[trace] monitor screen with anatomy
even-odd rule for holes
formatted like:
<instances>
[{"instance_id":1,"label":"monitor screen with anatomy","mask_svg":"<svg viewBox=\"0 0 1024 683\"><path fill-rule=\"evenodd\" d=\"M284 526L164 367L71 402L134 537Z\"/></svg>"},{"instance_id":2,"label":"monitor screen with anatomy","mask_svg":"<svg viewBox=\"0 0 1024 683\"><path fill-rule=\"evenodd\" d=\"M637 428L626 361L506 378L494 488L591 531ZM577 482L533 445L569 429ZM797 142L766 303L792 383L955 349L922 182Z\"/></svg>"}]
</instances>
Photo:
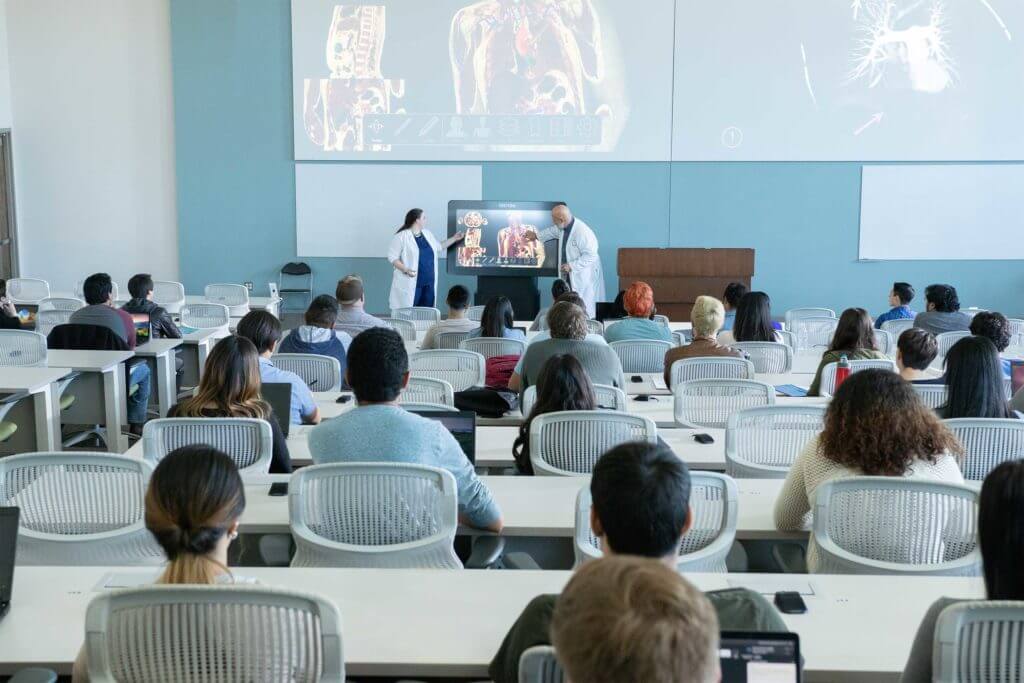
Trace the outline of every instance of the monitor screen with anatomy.
<instances>
[{"instance_id":1,"label":"monitor screen with anatomy","mask_svg":"<svg viewBox=\"0 0 1024 683\"><path fill-rule=\"evenodd\" d=\"M464 240L455 246L448 258L448 272L452 274L477 276L486 275L509 276L554 277L558 276L559 254L559 242L557 238L541 241L541 233L552 226L551 210L556 206L556 202L456 201L451 201L449 205L448 236L461 232L465 234Z\"/></svg>"}]
</instances>

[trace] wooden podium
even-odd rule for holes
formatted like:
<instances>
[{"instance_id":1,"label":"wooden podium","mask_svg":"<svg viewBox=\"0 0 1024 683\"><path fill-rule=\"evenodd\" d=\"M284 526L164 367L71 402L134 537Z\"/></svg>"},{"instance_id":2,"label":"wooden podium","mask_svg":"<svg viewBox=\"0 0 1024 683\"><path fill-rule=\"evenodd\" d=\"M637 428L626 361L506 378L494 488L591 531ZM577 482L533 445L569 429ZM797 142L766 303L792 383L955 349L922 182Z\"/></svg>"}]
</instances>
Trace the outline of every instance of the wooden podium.
<instances>
[{"instance_id":1,"label":"wooden podium","mask_svg":"<svg viewBox=\"0 0 1024 683\"><path fill-rule=\"evenodd\" d=\"M721 299L727 285L732 282L741 282L749 288L755 271L755 253L753 249L713 248L622 248L618 250L619 290L625 290L634 282L640 280L647 282L653 289L658 312L675 321L689 321L693 303L699 295L707 295Z\"/></svg>"}]
</instances>

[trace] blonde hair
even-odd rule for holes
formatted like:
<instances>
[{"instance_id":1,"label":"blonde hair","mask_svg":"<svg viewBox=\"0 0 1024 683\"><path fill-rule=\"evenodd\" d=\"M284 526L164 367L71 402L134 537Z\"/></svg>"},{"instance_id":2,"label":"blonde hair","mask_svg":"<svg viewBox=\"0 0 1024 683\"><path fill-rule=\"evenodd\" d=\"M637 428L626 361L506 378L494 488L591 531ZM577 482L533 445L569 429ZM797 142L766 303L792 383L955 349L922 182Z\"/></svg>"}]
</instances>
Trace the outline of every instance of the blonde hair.
<instances>
[{"instance_id":1,"label":"blonde hair","mask_svg":"<svg viewBox=\"0 0 1024 683\"><path fill-rule=\"evenodd\" d=\"M220 340L212 350L204 366L204 373L194 397L185 400L178 404L174 414L179 417L235 417L268 419L272 409L261 397L261 382L259 370L259 355L254 344L247 338L234 335Z\"/></svg>"},{"instance_id":2,"label":"blonde hair","mask_svg":"<svg viewBox=\"0 0 1024 683\"><path fill-rule=\"evenodd\" d=\"M718 653L719 629L717 615L709 600L678 573L657 560L628 556L608 556L586 564L576 572L557 601L551 624L552 643L569 680L590 683L618 683L622 681L642 681L646 683L711 683L719 679Z\"/></svg>"},{"instance_id":3,"label":"blonde hair","mask_svg":"<svg viewBox=\"0 0 1024 683\"><path fill-rule=\"evenodd\" d=\"M691 319L694 337L713 337L723 326L725 313L723 303L711 296L699 296L695 302L691 314Z\"/></svg>"},{"instance_id":4,"label":"blonde hair","mask_svg":"<svg viewBox=\"0 0 1024 683\"><path fill-rule=\"evenodd\" d=\"M588 330L586 312L580 307L567 301L558 301L550 309L547 317L550 333L552 338L576 340L585 340Z\"/></svg>"}]
</instances>

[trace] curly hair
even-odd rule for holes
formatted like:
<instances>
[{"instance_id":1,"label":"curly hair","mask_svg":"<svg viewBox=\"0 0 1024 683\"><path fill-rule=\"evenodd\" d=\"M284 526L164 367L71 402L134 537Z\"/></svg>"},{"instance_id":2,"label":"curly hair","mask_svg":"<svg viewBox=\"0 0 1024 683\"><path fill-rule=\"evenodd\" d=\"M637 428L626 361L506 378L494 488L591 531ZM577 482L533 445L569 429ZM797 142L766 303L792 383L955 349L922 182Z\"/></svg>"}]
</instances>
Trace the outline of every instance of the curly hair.
<instances>
[{"instance_id":1,"label":"curly hair","mask_svg":"<svg viewBox=\"0 0 1024 683\"><path fill-rule=\"evenodd\" d=\"M933 284L926 287L925 292L926 301L934 306L934 310L941 312L955 312L960 310L960 303L956 289L952 286L947 284Z\"/></svg>"},{"instance_id":2,"label":"curly hair","mask_svg":"<svg viewBox=\"0 0 1024 683\"><path fill-rule=\"evenodd\" d=\"M996 347L997 351L1002 352L1008 347L1011 337L1011 332L1009 322L1003 314L996 312L986 312L979 313L974 317L970 326L970 332L974 335L988 338Z\"/></svg>"},{"instance_id":3,"label":"curly hair","mask_svg":"<svg viewBox=\"0 0 1024 683\"><path fill-rule=\"evenodd\" d=\"M962 454L962 448L955 436L944 426L935 413L920 400L910 384L891 371L876 369L869 369L853 374L841 384L826 412L823 430L819 439L819 448L822 455L832 461L871 476L903 476L916 459L935 463L942 454Z\"/></svg>"}]
</instances>

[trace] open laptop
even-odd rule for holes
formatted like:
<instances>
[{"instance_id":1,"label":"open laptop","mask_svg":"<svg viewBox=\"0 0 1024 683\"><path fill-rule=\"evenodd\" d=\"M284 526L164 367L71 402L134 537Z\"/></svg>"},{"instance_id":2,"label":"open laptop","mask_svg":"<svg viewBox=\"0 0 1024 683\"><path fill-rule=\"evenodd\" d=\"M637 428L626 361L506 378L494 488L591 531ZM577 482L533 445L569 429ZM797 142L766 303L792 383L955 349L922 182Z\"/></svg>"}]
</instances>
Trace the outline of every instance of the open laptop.
<instances>
[{"instance_id":1,"label":"open laptop","mask_svg":"<svg viewBox=\"0 0 1024 683\"><path fill-rule=\"evenodd\" d=\"M152 337L152 326L149 314L130 314L135 328L136 346L140 346L149 342Z\"/></svg>"},{"instance_id":2,"label":"open laptop","mask_svg":"<svg viewBox=\"0 0 1024 683\"><path fill-rule=\"evenodd\" d=\"M420 416L437 421L446 427L459 444L471 464L475 465L476 423L476 413L471 411L412 411Z\"/></svg>"},{"instance_id":3,"label":"open laptop","mask_svg":"<svg viewBox=\"0 0 1024 683\"><path fill-rule=\"evenodd\" d=\"M292 387L290 383L261 383L261 394L264 400L269 403L281 428L283 435L287 438L289 434L290 426Z\"/></svg>"},{"instance_id":4,"label":"open laptop","mask_svg":"<svg viewBox=\"0 0 1024 683\"><path fill-rule=\"evenodd\" d=\"M4 617L9 609L11 604L18 530L19 524L19 507L0 507L0 620Z\"/></svg>"},{"instance_id":5,"label":"open laptop","mask_svg":"<svg viewBox=\"0 0 1024 683\"><path fill-rule=\"evenodd\" d=\"M801 679L801 664L798 635L794 633L721 631L720 640L720 664L723 683L799 683Z\"/></svg>"}]
</instances>

